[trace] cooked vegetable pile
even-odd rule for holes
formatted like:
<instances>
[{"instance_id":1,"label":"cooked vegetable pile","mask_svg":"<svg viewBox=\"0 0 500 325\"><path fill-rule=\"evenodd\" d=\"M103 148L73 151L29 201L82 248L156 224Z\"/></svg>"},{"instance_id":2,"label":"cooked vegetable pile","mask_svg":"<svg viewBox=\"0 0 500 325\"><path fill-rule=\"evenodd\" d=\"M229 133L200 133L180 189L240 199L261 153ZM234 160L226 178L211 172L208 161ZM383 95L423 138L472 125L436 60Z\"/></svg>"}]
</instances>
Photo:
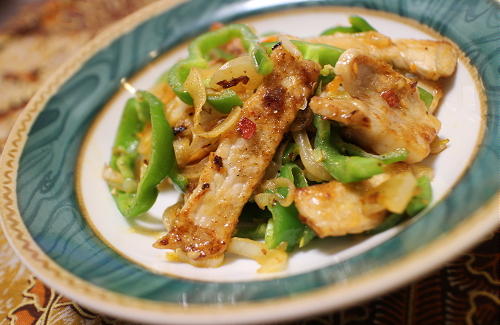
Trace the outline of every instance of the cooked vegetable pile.
<instances>
[{"instance_id":1,"label":"cooked vegetable pile","mask_svg":"<svg viewBox=\"0 0 500 325\"><path fill-rule=\"evenodd\" d=\"M320 36L305 39L279 34L259 38L249 26L214 24L210 31L192 40L188 50L189 55L164 73L150 91L137 91L125 106L115 140L111 160L103 172L119 210L126 218L133 218L147 212L156 200L159 189L169 182L183 193L181 201L165 210L164 219L166 234L156 241L155 248L170 249L169 258L205 268L221 265L226 251L258 260L262 272L280 271L286 266L287 253L308 245L314 238L364 233L371 234L385 230L425 209L432 200L431 180L433 171L419 163L428 156L444 149L447 141L437 138L441 123L433 115L443 94L437 79L452 76L456 66L457 55L453 47L444 41L413 40L407 39L393 40L379 33L361 17L351 16L349 27L339 26L327 29Z\"/></svg>"}]
</instances>

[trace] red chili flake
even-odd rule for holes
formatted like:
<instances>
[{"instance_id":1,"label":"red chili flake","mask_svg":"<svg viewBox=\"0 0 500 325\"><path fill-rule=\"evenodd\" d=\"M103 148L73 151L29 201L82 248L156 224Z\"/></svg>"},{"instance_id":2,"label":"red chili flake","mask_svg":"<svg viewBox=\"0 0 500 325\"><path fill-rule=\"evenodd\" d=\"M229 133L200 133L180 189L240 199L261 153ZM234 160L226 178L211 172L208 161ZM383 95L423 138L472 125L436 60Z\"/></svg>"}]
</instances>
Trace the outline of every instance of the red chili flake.
<instances>
[{"instance_id":1,"label":"red chili flake","mask_svg":"<svg viewBox=\"0 0 500 325\"><path fill-rule=\"evenodd\" d=\"M256 129L256 124L248 118L244 117L238 123L237 130L243 138L248 140L248 139L252 138L255 133Z\"/></svg>"},{"instance_id":2,"label":"red chili flake","mask_svg":"<svg viewBox=\"0 0 500 325\"><path fill-rule=\"evenodd\" d=\"M400 101L398 96L397 95L393 90L386 90L381 93L381 97L385 100L390 107L395 107L399 106Z\"/></svg>"}]
</instances>

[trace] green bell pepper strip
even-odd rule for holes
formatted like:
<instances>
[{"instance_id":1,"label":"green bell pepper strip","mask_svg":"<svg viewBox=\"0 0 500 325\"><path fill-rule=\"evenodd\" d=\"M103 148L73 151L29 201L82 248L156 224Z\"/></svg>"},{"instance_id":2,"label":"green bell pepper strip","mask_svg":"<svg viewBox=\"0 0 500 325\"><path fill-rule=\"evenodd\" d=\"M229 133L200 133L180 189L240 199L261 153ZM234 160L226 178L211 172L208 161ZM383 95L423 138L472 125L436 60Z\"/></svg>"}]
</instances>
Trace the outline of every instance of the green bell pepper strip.
<instances>
[{"instance_id":1,"label":"green bell pepper strip","mask_svg":"<svg viewBox=\"0 0 500 325\"><path fill-rule=\"evenodd\" d=\"M340 182L345 183L360 181L372 177L372 176L383 172L383 162L378 159L370 157L346 156L342 155L337 148L332 145L331 138L331 133L330 122L322 119L320 115L315 115L314 120L314 125L317 129L315 143L315 149L320 150L323 157L323 165L333 178Z\"/></svg>"},{"instance_id":2,"label":"green bell pepper strip","mask_svg":"<svg viewBox=\"0 0 500 325\"><path fill-rule=\"evenodd\" d=\"M297 188L301 188L309 186L306 178L301 168L297 165L293 163L286 163L280 168L279 175L292 181Z\"/></svg>"},{"instance_id":3,"label":"green bell pepper strip","mask_svg":"<svg viewBox=\"0 0 500 325\"><path fill-rule=\"evenodd\" d=\"M304 231L300 239L299 240L298 247L301 248L305 246L311 242L317 235L311 228L306 225L305 226Z\"/></svg>"},{"instance_id":4,"label":"green bell pepper strip","mask_svg":"<svg viewBox=\"0 0 500 325\"><path fill-rule=\"evenodd\" d=\"M372 154L368 153L359 147L353 144L344 142L339 135L338 132L334 132L332 138L333 144L342 154L346 154L354 156L369 157L378 159L382 161L386 164L390 164L395 162L404 161L407 157L409 153L406 148L398 148L391 152L385 154L379 155ZM425 104L428 109L433 101L433 96L423 88L418 87L419 95L421 99Z\"/></svg>"},{"instance_id":5,"label":"green bell pepper strip","mask_svg":"<svg viewBox=\"0 0 500 325\"><path fill-rule=\"evenodd\" d=\"M302 247L311 241L315 237L315 233L306 225L300 221L298 212L293 202L289 207L284 207L278 203L268 208L272 215L272 219L269 220L266 229L265 238L266 246L271 249L278 247L283 242L287 243L287 251L293 251L297 246ZM308 186L307 181L301 169L295 164L289 163L284 165L280 169L280 177L284 177L289 179L294 183L297 188ZM284 197L288 194L287 188L277 188L276 192Z\"/></svg>"},{"instance_id":6,"label":"green bell pepper strip","mask_svg":"<svg viewBox=\"0 0 500 325\"><path fill-rule=\"evenodd\" d=\"M289 142L286 147L281 157L282 164L286 164L294 161L299 155L299 149L298 145L294 142Z\"/></svg>"},{"instance_id":7,"label":"green bell pepper strip","mask_svg":"<svg viewBox=\"0 0 500 325\"><path fill-rule=\"evenodd\" d=\"M384 231L398 224L405 219L409 217L413 217L427 207L432 200L432 188L430 183L430 179L426 176L422 176L417 179L417 186L419 190L417 194L411 199L405 210L405 214L399 214L393 213L388 216L380 225L375 228L371 230L366 232L366 234L371 235Z\"/></svg>"},{"instance_id":8,"label":"green bell pepper strip","mask_svg":"<svg viewBox=\"0 0 500 325\"><path fill-rule=\"evenodd\" d=\"M293 163L288 163L283 165L280 169L280 176L287 178L293 181L297 188L302 188L308 186L308 182L301 168L297 165ZM316 233L310 228L307 225L303 224L303 231L298 241L299 248L301 248L308 244L310 241L316 237Z\"/></svg>"},{"instance_id":9,"label":"green bell pepper strip","mask_svg":"<svg viewBox=\"0 0 500 325\"><path fill-rule=\"evenodd\" d=\"M321 33L321 36L332 35L339 32L342 33L357 33L371 31L376 31L366 20L361 17L357 16L350 16L348 21L351 23L351 27L338 26L327 29Z\"/></svg>"},{"instance_id":10,"label":"green bell pepper strip","mask_svg":"<svg viewBox=\"0 0 500 325\"><path fill-rule=\"evenodd\" d=\"M334 127L334 131L331 136L333 146L342 154L346 154L352 156L357 156L377 159L381 161L385 164L391 164L396 162L403 161L407 158L408 154L408 150L405 148L398 148L391 152L379 155L369 153L365 151L359 147L353 144L345 142L340 136L338 128Z\"/></svg>"},{"instance_id":11,"label":"green bell pepper strip","mask_svg":"<svg viewBox=\"0 0 500 325\"><path fill-rule=\"evenodd\" d=\"M432 188L430 183L430 179L426 176L422 176L417 179L417 184L418 192L411 200L407 206L405 211L410 217L414 216L424 209L429 205L432 200Z\"/></svg>"},{"instance_id":12,"label":"green bell pepper strip","mask_svg":"<svg viewBox=\"0 0 500 325\"><path fill-rule=\"evenodd\" d=\"M423 101L427 108L428 109L431 105L434 98L434 96L430 93L428 92L424 89L420 87L418 87L419 95L420 99Z\"/></svg>"},{"instance_id":13,"label":"green bell pepper strip","mask_svg":"<svg viewBox=\"0 0 500 325\"><path fill-rule=\"evenodd\" d=\"M296 40L290 41L296 46L303 55L304 59L313 61L318 63L322 66L327 65L335 66L340 56L344 51L344 50L329 45L317 43L312 43L304 41Z\"/></svg>"},{"instance_id":14,"label":"green bell pepper strip","mask_svg":"<svg viewBox=\"0 0 500 325\"><path fill-rule=\"evenodd\" d=\"M318 84L315 95L319 96L323 90L323 88L335 78L334 67L330 65L327 65L323 67L324 68L320 71L320 75Z\"/></svg>"},{"instance_id":15,"label":"green bell pepper strip","mask_svg":"<svg viewBox=\"0 0 500 325\"><path fill-rule=\"evenodd\" d=\"M257 70L261 75L266 75L272 72L273 68L273 64L266 52L260 45L257 36L252 32L248 26L241 24L231 24L214 31L208 32L201 35L191 42L188 49L188 57L174 65L165 75L160 78L162 80L166 79L171 88L182 101L189 105L193 105L193 100L190 94L185 90L183 85L189 74L192 67L203 68L207 67L209 58L210 51L218 47L227 43L233 39L237 38L241 39L243 45L250 55Z\"/></svg>"},{"instance_id":16,"label":"green bell pepper strip","mask_svg":"<svg viewBox=\"0 0 500 325\"><path fill-rule=\"evenodd\" d=\"M172 175L175 171L175 157L172 144L173 138L173 132L165 118L163 108L163 103L149 92L141 91L137 93L137 98L131 99L126 104L120 123L114 145L110 166L125 178L134 178L138 183L136 191L126 192L114 189L113 194L119 210L125 217L135 217L147 211L154 203L158 194L157 185L167 176ZM139 156L137 149L139 142L137 134L144 129L147 123L151 123L152 129L152 145L151 156L142 177L138 180L135 171L136 160Z\"/></svg>"},{"instance_id":17,"label":"green bell pepper strip","mask_svg":"<svg viewBox=\"0 0 500 325\"><path fill-rule=\"evenodd\" d=\"M287 242L287 251L292 251L297 246L304 231L304 224L302 224L298 218L298 212L296 208L293 204L287 207L284 207L277 203L276 204L268 208L272 215L272 219L269 220L266 230L265 239L266 246L271 249L278 247L283 242ZM277 192L283 195L288 194L282 189L277 189Z\"/></svg>"},{"instance_id":18,"label":"green bell pepper strip","mask_svg":"<svg viewBox=\"0 0 500 325\"><path fill-rule=\"evenodd\" d=\"M219 112L225 114L229 114L234 106L241 106L244 104L240 98L232 89L227 89L217 94L207 96L207 102Z\"/></svg>"},{"instance_id":19,"label":"green bell pepper strip","mask_svg":"<svg viewBox=\"0 0 500 325\"><path fill-rule=\"evenodd\" d=\"M325 44L317 43L312 43L304 41L298 40L291 40L292 44L296 46L301 53L304 59L313 61L318 63L322 66L327 65L335 66L340 56L345 50ZM260 44L269 51L280 42L264 42Z\"/></svg>"},{"instance_id":20,"label":"green bell pepper strip","mask_svg":"<svg viewBox=\"0 0 500 325\"><path fill-rule=\"evenodd\" d=\"M138 110L143 109L142 105L134 98L127 100L127 102L124 109L116 136L113 148L113 151L110 163L110 167L116 171L119 171L124 178L134 178L134 167L135 161L138 155L137 148L139 141L136 135L138 133L143 129L143 122L139 119Z\"/></svg>"},{"instance_id":21,"label":"green bell pepper strip","mask_svg":"<svg viewBox=\"0 0 500 325\"><path fill-rule=\"evenodd\" d=\"M217 59L221 59L225 61L228 61L235 58L236 56L223 50L219 48L214 48L210 53L213 58L214 59L219 60Z\"/></svg>"},{"instance_id":22,"label":"green bell pepper strip","mask_svg":"<svg viewBox=\"0 0 500 325\"><path fill-rule=\"evenodd\" d=\"M262 210L253 202L248 202L243 208L241 213L239 217L238 223L234 235L235 237L239 237L248 238L256 240L264 239L265 232L268 220L272 217L271 213L267 210Z\"/></svg>"},{"instance_id":23,"label":"green bell pepper strip","mask_svg":"<svg viewBox=\"0 0 500 325\"><path fill-rule=\"evenodd\" d=\"M365 19L359 16L351 16L349 17L349 21L351 24L352 28L357 30L359 32L376 31L376 29L371 26Z\"/></svg>"},{"instance_id":24,"label":"green bell pepper strip","mask_svg":"<svg viewBox=\"0 0 500 325\"><path fill-rule=\"evenodd\" d=\"M358 31L358 30L352 27L338 26L334 26L336 27L332 27L325 30L319 35L323 36L332 35L336 33L357 33Z\"/></svg>"},{"instance_id":25,"label":"green bell pepper strip","mask_svg":"<svg viewBox=\"0 0 500 325\"><path fill-rule=\"evenodd\" d=\"M237 229L234 235L235 237L248 238L254 240L261 240L265 238L266 231L267 227L267 223L257 223L259 224L251 223L242 223L238 225Z\"/></svg>"}]
</instances>

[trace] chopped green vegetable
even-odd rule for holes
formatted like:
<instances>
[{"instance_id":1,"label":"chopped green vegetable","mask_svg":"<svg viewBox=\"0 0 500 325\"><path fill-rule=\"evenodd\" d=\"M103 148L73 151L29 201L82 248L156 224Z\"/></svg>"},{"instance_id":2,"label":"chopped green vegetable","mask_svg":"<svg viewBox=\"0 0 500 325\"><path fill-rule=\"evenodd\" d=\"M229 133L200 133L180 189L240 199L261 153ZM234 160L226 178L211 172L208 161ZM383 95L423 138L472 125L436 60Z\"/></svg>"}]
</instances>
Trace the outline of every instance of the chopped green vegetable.
<instances>
[{"instance_id":1,"label":"chopped green vegetable","mask_svg":"<svg viewBox=\"0 0 500 325\"><path fill-rule=\"evenodd\" d=\"M329 35L333 35L336 33L357 33L358 31L358 30L352 27L336 26L335 27L329 28L324 31L319 35L324 36Z\"/></svg>"},{"instance_id":2,"label":"chopped green vegetable","mask_svg":"<svg viewBox=\"0 0 500 325\"><path fill-rule=\"evenodd\" d=\"M418 193L413 197L409 203L406 208L405 213L401 214L392 213L378 226L371 230L366 232L366 234L371 235L382 232L398 224L409 217L413 217L424 209L429 205L432 200L432 190L430 180L427 176L422 176L417 179L417 183Z\"/></svg>"},{"instance_id":3,"label":"chopped green vegetable","mask_svg":"<svg viewBox=\"0 0 500 325\"><path fill-rule=\"evenodd\" d=\"M165 177L170 176L180 187L184 186L186 181L177 171L173 147L173 132L165 118L163 110L163 103L149 92L139 91L136 98L128 100L123 112L114 144L110 167L121 174L125 180L133 180L138 183L136 190L127 192L113 189L112 193L122 214L128 217L135 217L149 210L154 203L158 194L157 186ZM142 131L150 122L152 130L152 145L151 156L141 177L137 176L135 171L136 161L139 157L137 150L139 143L138 133Z\"/></svg>"},{"instance_id":4,"label":"chopped green vegetable","mask_svg":"<svg viewBox=\"0 0 500 325\"><path fill-rule=\"evenodd\" d=\"M227 43L233 39L237 38L241 39L243 45L252 58L257 71L261 74L266 75L270 73L273 69L273 64L263 48L259 44L257 36L252 32L248 26L240 24L231 24L214 31L208 32L197 37L190 45L188 50L189 54L188 58L180 61L176 64L159 79L166 80L178 97L184 102L189 105L193 105L193 100L190 94L185 90L183 85L187 78L192 67L203 68L208 67L208 62L211 51L216 48ZM217 105L221 101L213 100L213 104ZM221 108L223 111L228 109Z\"/></svg>"},{"instance_id":5,"label":"chopped green vegetable","mask_svg":"<svg viewBox=\"0 0 500 325\"><path fill-rule=\"evenodd\" d=\"M408 154L408 150L404 148L398 148L391 152L379 155L369 153L365 151L361 148L351 143L346 142L341 138L337 128L334 128L334 132L332 132L332 142L335 147L340 151L340 153L349 155L353 156L357 156L377 159L381 161L385 164L391 164L396 162L403 161L407 158Z\"/></svg>"},{"instance_id":6,"label":"chopped green vegetable","mask_svg":"<svg viewBox=\"0 0 500 325\"><path fill-rule=\"evenodd\" d=\"M227 61L228 61L235 58L235 56L234 55L223 50L219 48L213 48L210 53L214 60L215 59L221 59Z\"/></svg>"},{"instance_id":7,"label":"chopped green vegetable","mask_svg":"<svg viewBox=\"0 0 500 325\"><path fill-rule=\"evenodd\" d=\"M371 26L365 19L359 16L351 16L349 17L349 21L351 24L352 28L356 29L359 32L376 31L376 29Z\"/></svg>"},{"instance_id":8,"label":"chopped green vegetable","mask_svg":"<svg viewBox=\"0 0 500 325\"><path fill-rule=\"evenodd\" d=\"M406 212L409 216L413 216L417 214L428 206L432 200L432 188L430 183L430 179L426 176L422 176L417 179L417 184L418 192L411 200L406 208Z\"/></svg>"},{"instance_id":9,"label":"chopped green vegetable","mask_svg":"<svg viewBox=\"0 0 500 325\"><path fill-rule=\"evenodd\" d=\"M284 207L277 203L276 204L268 208L272 215L272 219L270 219L271 226L270 227L268 222L268 228L272 227L266 232L265 241L268 248L272 249L278 247L283 242L287 243L287 250L292 251L298 244L304 232L305 225L301 223L298 217L298 212L296 208L293 204L287 207ZM282 189L278 189L278 193L285 195L286 193Z\"/></svg>"},{"instance_id":10,"label":"chopped green vegetable","mask_svg":"<svg viewBox=\"0 0 500 325\"><path fill-rule=\"evenodd\" d=\"M238 106L242 106L243 104L242 100L239 97L232 89L227 89L217 94L207 96L207 102L212 106L218 111L224 114L230 113L233 107Z\"/></svg>"},{"instance_id":11,"label":"chopped green vegetable","mask_svg":"<svg viewBox=\"0 0 500 325\"><path fill-rule=\"evenodd\" d=\"M315 148L321 152L323 165L333 178L343 183L347 183L359 181L366 179L383 172L382 161L371 157L345 156L340 153L338 149L333 146L332 142L330 122L322 119L320 115L315 115L314 120L314 124L316 128Z\"/></svg>"},{"instance_id":12,"label":"chopped green vegetable","mask_svg":"<svg viewBox=\"0 0 500 325\"><path fill-rule=\"evenodd\" d=\"M433 101L434 98L432 94L428 92L424 89L420 87L418 87L419 95L420 99L424 102L427 108L428 109L431 105Z\"/></svg>"},{"instance_id":13,"label":"chopped green vegetable","mask_svg":"<svg viewBox=\"0 0 500 325\"><path fill-rule=\"evenodd\" d=\"M318 63L323 66L328 65L335 66L340 56L344 51L344 50L329 45L317 43L312 43L304 41L298 40L291 40L291 43L296 46L301 53L305 59L313 61ZM260 44L268 50L271 50L279 42L265 42Z\"/></svg>"},{"instance_id":14,"label":"chopped green vegetable","mask_svg":"<svg viewBox=\"0 0 500 325\"><path fill-rule=\"evenodd\" d=\"M359 16L350 16L349 21L352 25L349 27L341 26L337 26L327 29L320 34L323 36L328 35L332 35L336 33L357 33L371 31L376 31L365 19Z\"/></svg>"},{"instance_id":15,"label":"chopped green vegetable","mask_svg":"<svg viewBox=\"0 0 500 325\"><path fill-rule=\"evenodd\" d=\"M299 153L299 148L297 144L293 142L290 142L286 147L282 155L281 159L283 164L287 163L292 162L298 157Z\"/></svg>"},{"instance_id":16,"label":"chopped green vegetable","mask_svg":"<svg viewBox=\"0 0 500 325\"><path fill-rule=\"evenodd\" d=\"M298 217L298 212L293 202L289 207L283 207L278 203L268 208L272 215L272 219L269 220L266 230L265 241L268 248L276 248L284 241L287 245L287 250L291 251L297 247L302 247L311 241L315 237L315 233L306 225L301 222ZM284 165L280 169L280 176L287 178L294 182L295 186L299 188L308 186L307 181L301 169L295 164L289 163ZM284 198L288 193L287 188L279 188L276 191Z\"/></svg>"},{"instance_id":17,"label":"chopped green vegetable","mask_svg":"<svg viewBox=\"0 0 500 325\"><path fill-rule=\"evenodd\" d=\"M254 240L261 240L265 238L267 223L239 223L236 231L234 235L235 237L248 238Z\"/></svg>"}]
</instances>

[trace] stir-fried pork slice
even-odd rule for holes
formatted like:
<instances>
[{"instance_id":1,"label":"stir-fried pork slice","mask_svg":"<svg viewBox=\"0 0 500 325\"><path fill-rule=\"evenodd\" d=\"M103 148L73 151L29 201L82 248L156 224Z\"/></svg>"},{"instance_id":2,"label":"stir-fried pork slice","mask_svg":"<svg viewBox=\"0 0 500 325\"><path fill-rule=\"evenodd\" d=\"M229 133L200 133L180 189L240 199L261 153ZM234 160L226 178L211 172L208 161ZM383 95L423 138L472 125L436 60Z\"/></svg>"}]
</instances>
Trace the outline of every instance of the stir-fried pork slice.
<instances>
[{"instance_id":1,"label":"stir-fried pork slice","mask_svg":"<svg viewBox=\"0 0 500 325\"><path fill-rule=\"evenodd\" d=\"M314 113L319 114L327 118L344 124L350 137L361 145L379 154L390 152L398 148L405 148L410 152L405 162L412 163L419 162L428 156L430 152L430 146L440 128L440 123L433 115L428 113L425 105L419 96L415 83L393 70L391 66L381 61L362 54L359 50L349 49L342 54L335 68L335 73L342 78L342 84L347 93L336 98L325 92L319 97L312 97L310 106Z\"/></svg>"},{"instance_id":2,"label":"stir-fried pork slice","mask_svg":"<svg viewBox=\"0 0 500 325\"><path fill-rule=\"evenodd\" d=\"M409 165L401 162L386 166L384 173L376 175L366 180L360 182L345 184L336 181L300 188L295 191L294 201L302 221L310 226L320 237L337 236L360 233L374 228L381 224L389 212L402 213L416 192L416 179Z\"/></svg>"},{"instance_id":3,"label":"stir-fried pork slice","mask_svg":"<svg viewBox=\"0 0 500 325\"><path fill-rule=\"evenodd\" d=\"M357 33L351 34L341 33L309 39L312 42L322 43L345 49L355 48L362 51L366 54L378 59L384 60L396 67L416 74L424 78L432 80L436 80L442 77L447 77L452 75L455 69L457 60L457 54L452 45L444 41L418 40L406 39L392 40L388 37L377 32L371 31L372 32Z\"/></svg>"},{"instance_id":4,"label":"stir-fried pork slice","mask_svg":"<svg viewBox=\"0 0 500 325\"><path fill-rule=\"evenodd\" d=\"M177 253L187 258L190 263L199 266L215 266L221 262L225 251L230 241L242 209L259 183L281 140L300 109L305 106L314 89L320 68L316 63L294 57L279 46L273 52L271 56L275 66L273 72L264 78L263 83L245 103L242 110L242 115L237 128L224 135L216 152L210 155L209 161L203 170L196 188L187 198L184 205L169 222L168 234L155 243L155 247L175 249Z\"/></svg>"},{"instance_id":5,"label":"stir-fried pork slice","mask_svg":"<svg viewBox=\"0 0 500 325\"><path fill-rule=\"evenodd\" d=\"M371 188L368 183L364 182L357 184L345 184L335 181L330 182L297 189L295 195L295 204L299 212L301 220L314 230L319 237L336 236L359 233L374 228L382 222L386 213L383 206L377 203L376 193L372 193L367 189Z\"/></svg>"}]
</instances>

